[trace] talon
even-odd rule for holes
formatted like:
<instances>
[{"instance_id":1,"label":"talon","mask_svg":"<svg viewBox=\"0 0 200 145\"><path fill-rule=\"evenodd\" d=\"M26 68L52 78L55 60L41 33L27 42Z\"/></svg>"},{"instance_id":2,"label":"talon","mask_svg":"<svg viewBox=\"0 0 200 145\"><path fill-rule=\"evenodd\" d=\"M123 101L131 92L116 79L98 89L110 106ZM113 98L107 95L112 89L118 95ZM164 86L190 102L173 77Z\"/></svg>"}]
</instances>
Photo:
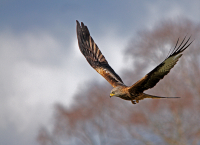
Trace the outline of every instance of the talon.
<instances>
[{"instance_id":1,"label":"talon","mask_svg":"<svg viewBox=\"0 0 200 145\"><path fill-rule=\"evenodd\" d=\"M132 104L136 104L135 100L131 100Z\"/></svg>"},{"instance_id":2,"label":"talon","mask_svg":"<svg viewBox=\"0 0 200 145\"><path fill-rule=\"evenodd\" d=\"M139 100L136 100L137 103L139 103Z\"/></svg>"}]
</instances>

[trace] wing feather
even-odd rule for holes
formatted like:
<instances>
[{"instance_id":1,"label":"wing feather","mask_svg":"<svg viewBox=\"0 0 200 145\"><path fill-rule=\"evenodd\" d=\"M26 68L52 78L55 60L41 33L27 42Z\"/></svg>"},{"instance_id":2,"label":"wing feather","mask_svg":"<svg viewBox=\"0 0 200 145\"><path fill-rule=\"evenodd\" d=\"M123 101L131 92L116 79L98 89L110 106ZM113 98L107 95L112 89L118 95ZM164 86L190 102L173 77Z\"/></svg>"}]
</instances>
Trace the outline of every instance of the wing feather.
<instances>
[{"instance_id":1,"label":"wing feather","mask_svg":"<svg viewBox=\"0 0 200 145\"><path fill-rule=\"evenodd\" d=\"M190 36L186 42L185 41L184 43L186 36L178 47L177 46L179 39L178 40L174 48L167 58L160 64L150 72L141 79L134 84L129 88L129 92L142 92L146 90L154 87L160 80L164 78L165 75L167 75L177 62L182 55L181 53L187 48L188 48L193 41L188 44L188 43L190 39Z\"/></svg>"},{"instance_id":2,"label":"wing feather","mask_svg":"<svg viewBox=\"0 0 200 145\"><path fill-rule=\"evenodd\" d=\"M101 52L91 36L90 35L88 28L82 22L81 24L77 21L76 20L77 24L76 30L77 32L77 36L79 47L80 50L85 57L89 64L100 74L114 87L118 86L119 85L124 85L122 80L121 79L110 66L105 58Z\"/></svg>"}]
</instances>

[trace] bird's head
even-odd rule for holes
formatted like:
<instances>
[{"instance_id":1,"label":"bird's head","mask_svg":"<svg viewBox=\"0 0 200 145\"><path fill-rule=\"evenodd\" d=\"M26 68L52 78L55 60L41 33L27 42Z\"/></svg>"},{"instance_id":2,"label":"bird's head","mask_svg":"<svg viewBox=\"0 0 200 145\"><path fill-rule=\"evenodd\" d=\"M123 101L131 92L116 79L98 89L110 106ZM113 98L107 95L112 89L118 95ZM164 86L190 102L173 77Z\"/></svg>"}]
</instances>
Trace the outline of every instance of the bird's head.
<instances>
[{"instance_id":1,"label":"bird's head","mask_svg":"<svg viewBox=\"0 0 200 145\"><path fill-rule=\"evenodd\" d=\"M122 86L118 86L114 88L113 88L110 93L110 97L114 96L119 97L123 95L123 94L120 87Z\"/></svg>"}]
</instances>

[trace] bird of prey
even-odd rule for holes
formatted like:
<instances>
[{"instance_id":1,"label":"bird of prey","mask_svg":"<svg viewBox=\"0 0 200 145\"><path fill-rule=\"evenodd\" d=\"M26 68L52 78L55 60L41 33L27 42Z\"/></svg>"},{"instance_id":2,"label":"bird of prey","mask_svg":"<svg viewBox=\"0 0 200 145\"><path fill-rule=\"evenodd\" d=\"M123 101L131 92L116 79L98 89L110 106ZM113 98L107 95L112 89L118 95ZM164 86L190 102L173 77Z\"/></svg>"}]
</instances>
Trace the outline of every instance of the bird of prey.
<instances>
[{"instance_id":1,"label":"bird of prey","mask_svg":"<svg viewBox=\"0 0 200 145\"><path fill-rule=\"evenodd\" d=\"M139 103L139 100L146 98L180 98L178 97L163 97L151 95L144 93L143 92L148 89L153 88L160 80L164 78L165 75L167 75L177 62L182 55L181 53L187 48L188 48L193 41L189 43L190 37L185 41L186 36L178 47L177 45L179 40L179 38L174 48L166 59L141 79L131 86L126 86L121 79L110 66L91 36L89 31L86 25L85 26L83 22L81 22L81 26L77 20L76 22L77 24L76 29L79 48L82 53L85 57L88 62L91 66L93 68L107 80L113 87L112 91L111 89L110 97L114 96L125 100L129 100L134 104Z\"/></svg>"}]
</instances>

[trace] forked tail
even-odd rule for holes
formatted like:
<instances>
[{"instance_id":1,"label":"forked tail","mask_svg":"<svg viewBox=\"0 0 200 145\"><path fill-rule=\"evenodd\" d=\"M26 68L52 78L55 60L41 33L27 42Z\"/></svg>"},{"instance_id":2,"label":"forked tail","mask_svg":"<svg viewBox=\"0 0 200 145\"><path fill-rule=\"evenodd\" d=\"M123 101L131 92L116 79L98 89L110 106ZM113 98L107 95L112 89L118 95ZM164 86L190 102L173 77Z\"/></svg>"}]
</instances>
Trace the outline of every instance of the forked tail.
<instances>
[{"instance_id":1,"label":"forked tail","mask_svg":"<svg viewBox=\"0 0 200 145\"><path fill-rule=\"evenodd\" d=\"M148 98L156 99L165 98L181 98L179 97L164 97L151 95L143 93L143 96L142 94L141 99Z\"/></svg>"},{"instance_id":2,"label":"forked tail","mask_svg":"<svg viewBox=\"0 0 200 145\"><path fill-rule=\"evenodd\" d=\"M140 103L139 102L139 101L144 99L147 98L157 99L166 98L181 98L179 97L164 97L151 95L143 93L142 95L138 96L133 100L131 100L132 104Z\"/></svg>"}]
</instances>

